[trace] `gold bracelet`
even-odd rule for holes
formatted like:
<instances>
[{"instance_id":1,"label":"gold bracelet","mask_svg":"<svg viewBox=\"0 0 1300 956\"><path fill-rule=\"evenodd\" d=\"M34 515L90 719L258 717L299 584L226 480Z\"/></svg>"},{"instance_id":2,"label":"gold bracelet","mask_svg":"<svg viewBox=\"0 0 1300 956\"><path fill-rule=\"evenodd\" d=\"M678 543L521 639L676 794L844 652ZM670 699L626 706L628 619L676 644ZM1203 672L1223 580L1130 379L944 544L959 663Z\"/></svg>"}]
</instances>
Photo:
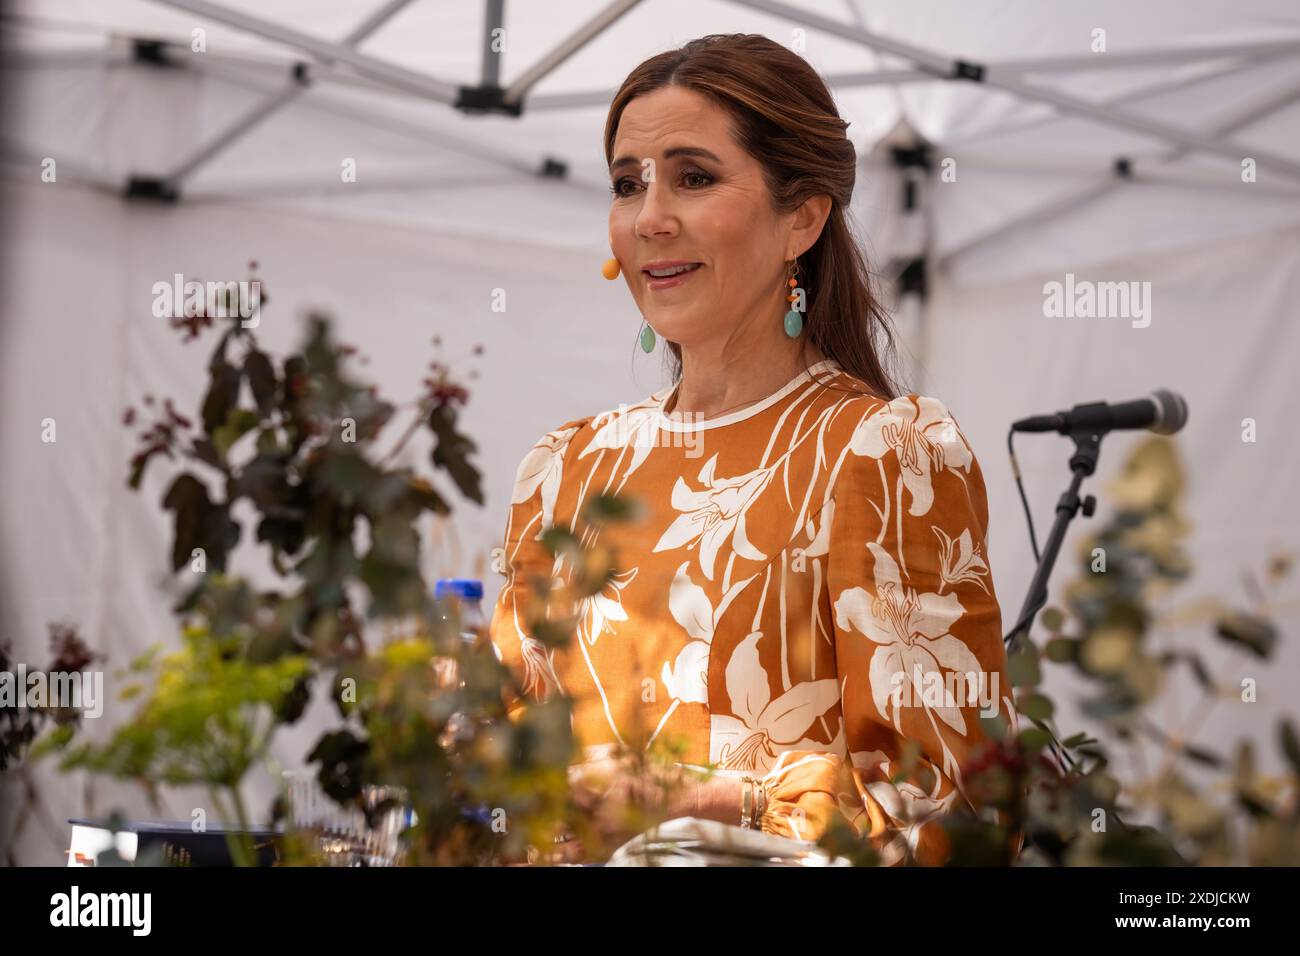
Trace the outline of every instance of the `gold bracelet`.
<instances>
[{"instance_id":1,"label":"gold bracelet","mask_svg":"<svg viewBox=\"0 0 1300 956\"><path fill-rule=\"evenodd\" d=\"M744 787L742 794L742 806L741 827L748 829L761 829L761 823L767 807L768 797L764 783L761 779L750 775L746 775L740 779Z\"/></svg>"}]
</instances>

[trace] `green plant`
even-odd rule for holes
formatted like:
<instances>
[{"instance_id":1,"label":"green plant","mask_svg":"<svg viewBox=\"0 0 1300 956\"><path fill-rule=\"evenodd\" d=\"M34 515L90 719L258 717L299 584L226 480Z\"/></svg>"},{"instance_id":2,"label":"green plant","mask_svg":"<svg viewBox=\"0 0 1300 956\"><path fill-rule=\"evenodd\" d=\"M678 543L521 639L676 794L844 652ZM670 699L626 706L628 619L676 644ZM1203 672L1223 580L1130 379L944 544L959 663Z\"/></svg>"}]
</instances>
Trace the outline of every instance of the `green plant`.
<instances>
[{"instance_id":1,"label":"green plant","mask_svg":"<svg viewBox=\"0 0 1300 956\"><path fill-rule=\"evenodd\" d=\"M1217 700L1242 700L1242 689L1213 674L1200 649L1209 633L1262 665L1269 660L1278 637L1270 616L1282 608L1276 593L1291 569L1289 555L1269 559L1264 585L1247 575L1254 606L1243 611L1216 599L1196 598L1173 603L1191 568L1182 544L1189 526L1182 513L1185 474L1172 440L1153 436L1134 449L1110 493L1117 506L1109 520L1079 542L1080 573L1062 592L1061 607L1047 607L1039 619L1047 637L1026 641L1008 662L1018 712L1031 723L1016 736L990 725L993 739L966 776L1006 818L1000 824L959 814L944 822L954 845L953 865L1008 862L1002 849L1009 834L1019 829L1027 839L1019 863L1034 865L1294 865L1300 862L1300 744L1290 720L1280 722L1276 737L1286 768L1281 775L1263 775L1256 766L1255 741L1240 740L1230 761L1193 742L1194 734ZM1067 669L1091 691L1082 701L1083 712L1101 725L1112 746L1081 732L1060 739L1054 728L1055 705L1043 687L1043 670L1048 663ZM1162 730L1152 713L1175 669L1186 667L1206 695L1185 726ZM1134 770L1125 788L1112 770L1114 749L1127 750ZM1160 764L1148 759L1147 747L1155 747ZM1143 816L1156 822L1144 825L1127 822ZM1195 777L1208 775L1212 783L1198 785Z\"/></svg>"},{"instance_id":2,"label":"green plant","mask_svg":"<svg viewBox=\"0 0 1300 956\"><path fill-rule=\"evenodd\" d=\"M473 442L460 431L456 416L469 397L443 361L431 361L421 396L399 409L353 375L358 350L333 341L328 317L312 314L301 349L279 362L263 350L230 301L222 319L201 312L172 320L192 340L215 328L218 338L208 363L208 385L196 418L146 396L143 405L157 413L140 433L141 447L131 461L128 482L136 490L157 460L178 462L161 502L174 519L170 566L188 584L175 608L183 640L180 652L143 657L125 696L142 698L140 709L104 744L76 743L68 730L49 736L38 753L63 752L62 763L143 783L197 783L208 787L215 810L228 821L249 822L239 786L248 770L263 761L276 727L298 721L318 685L333 699L340 723L322 734L306 758L319 764L319 783L337 802L357 805L367 784L406 786L420 820L414 835L415 862L478 862L529 835L533 812L552 819L559 811L559 788L538 787L538 781L560 781L573 754L566 700L526 705L521 720L507 720L502 691L513 679L481 640L467 647L454 609L437 606L421 573L419 522L430 515L448 515L452 507L430 478L392 463L419 430L428 433L432 466L468 501L483 502ZM282 586L262 591L227 571L231 553L244 534L234 510L242 499L256 512L255 539L266 550ZM472 746L452 746L446 731L455 712L466 713L476 731ZM465 686L440 687L432 660L456 658ZM399 411L411 417L386 452L378 444L392 433ZM473 809L491 807L495 819L475 819ZM128 408L123 424L135 426L138 412ZM249 862L248 847L236 847L236 860ZM496 819L509 820L503 840Z\"/></svg>"},{"instance_id":3,"label":"green plant","mask_svg":"<svg viewBox=\"0 0 1300 956\"><path fill-rule=\"evenodd\" d=\"M143 704L132 720L118 728L104 745L73 741L72 725L66 724L37 744L32 755L63 749L60 770L81 769L166 785L199 785L206 788L213 806L223 819L236 822L242 832L251 821L240 793L240 784L248 770L265 758L281 712L310 664L303 655L285 655L263 664L250 659L235 635L215 635L204 625L184 628L180 649L163 655L153 650L133 662L129 672L138 678L121 692L125 700L144 695ZM227 838L234 861L250 866L255 858L251 845L228 830Z\"/></svg>"}]
</instances>

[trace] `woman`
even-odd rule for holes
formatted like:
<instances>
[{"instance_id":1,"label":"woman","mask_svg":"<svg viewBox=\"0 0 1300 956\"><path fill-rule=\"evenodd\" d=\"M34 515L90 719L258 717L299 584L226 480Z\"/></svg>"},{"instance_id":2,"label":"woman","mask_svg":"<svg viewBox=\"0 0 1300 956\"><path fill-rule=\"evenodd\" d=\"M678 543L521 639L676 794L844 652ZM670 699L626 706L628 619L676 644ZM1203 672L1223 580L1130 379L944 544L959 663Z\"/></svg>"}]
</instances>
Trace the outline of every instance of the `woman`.
<instances>
[{"instance_id":1,"label":"woman","mask_svg":"<svg viewBox=\"0 0 1300 956\"><path fill-rule=\"evenodd\" d=\"M661 339L671 355L673 383L635 405L571 421L546 434L520 464L499 569L507 576L490 627L498 651L538 701L560 692L574 698L574 731L590 757L570 774L578 795L594 806L638 797L621 764L599 759L603 747L647 747L663 737L684 744L683 766L714 765L720 773L690 788L668 813L710 818L795 838L818 839L838 814L881 851L883 862L941 862L949 848L936 818L962 801L961 767L984 740L978 717L999 712L1014 726L997 599L986 559L987 501L981 470L955 419L937 398L898 393L885 368L890 331L845 218L857 171L855 151L824 82L803 59L761 35L707 36L645 61L628 76L612 102L604 136L611 178L608 279L621 272L645 321L640 340L648 352ZM616 550L618 572L595 598L582 601L576 638L557 653L528 634L523 610L533 574L563 576L570 570L537 540L551 523ZM642 520L590 529L576 515L601 492L640 500ZM944 679L950 694L922 693ZM952 695L957 674L970 688Z\"/></svg>"}]
</instances>

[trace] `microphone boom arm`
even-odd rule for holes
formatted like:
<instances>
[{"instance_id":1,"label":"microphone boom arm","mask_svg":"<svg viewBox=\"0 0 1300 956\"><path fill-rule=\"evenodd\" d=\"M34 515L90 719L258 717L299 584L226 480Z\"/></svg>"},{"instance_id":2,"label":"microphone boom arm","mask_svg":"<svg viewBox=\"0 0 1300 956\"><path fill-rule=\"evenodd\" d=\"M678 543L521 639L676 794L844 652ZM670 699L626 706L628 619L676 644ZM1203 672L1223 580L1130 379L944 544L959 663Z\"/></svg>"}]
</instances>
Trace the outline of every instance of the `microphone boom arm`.
<instances>
[{"instance_id":1,"label":"microphone boom arm","mask_svg":"<svg viewBox=\"0 0 1300 956\"><path fill-rule=\"evenodd\" d=\"M1068 433L1077 448L1069 460L1072 477L1069 487L1061 496L1056 507L1056 517L1047 539L1025 601L1016 623L1004 638L1009 653L1015 651L1021 635L1027 634L1037 614L1047 602L1048 594L1047 584L1069 525L1081 508L1087 518L1094 514L1096 502L1091 494L1080 500L1078 492L1084 478L1095 474L1103 430L1092 428L1077 428Z\"/></svg>"}]
</instances>

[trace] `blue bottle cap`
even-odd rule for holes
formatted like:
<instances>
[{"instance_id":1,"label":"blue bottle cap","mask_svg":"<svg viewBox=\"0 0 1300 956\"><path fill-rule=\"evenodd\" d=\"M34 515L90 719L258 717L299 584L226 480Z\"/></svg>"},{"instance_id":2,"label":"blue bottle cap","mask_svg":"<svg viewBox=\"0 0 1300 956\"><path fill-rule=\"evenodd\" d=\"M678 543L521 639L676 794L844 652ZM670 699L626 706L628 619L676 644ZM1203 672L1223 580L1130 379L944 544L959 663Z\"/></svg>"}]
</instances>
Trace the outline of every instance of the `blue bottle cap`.
<instances>
[{"instance_id":1,"label":"blue bottle cap","mask_svg":"<svg viewBox=\"0 0 1300 956\"><path fill-rule=\"evenodd\" d=\"M440 599L448 595L453 595L465 599L481 599L483 595L483 586L481 580L471 579L446 578L437 580L435 587L435 598Z\"/></svg>"}]
</instances>

